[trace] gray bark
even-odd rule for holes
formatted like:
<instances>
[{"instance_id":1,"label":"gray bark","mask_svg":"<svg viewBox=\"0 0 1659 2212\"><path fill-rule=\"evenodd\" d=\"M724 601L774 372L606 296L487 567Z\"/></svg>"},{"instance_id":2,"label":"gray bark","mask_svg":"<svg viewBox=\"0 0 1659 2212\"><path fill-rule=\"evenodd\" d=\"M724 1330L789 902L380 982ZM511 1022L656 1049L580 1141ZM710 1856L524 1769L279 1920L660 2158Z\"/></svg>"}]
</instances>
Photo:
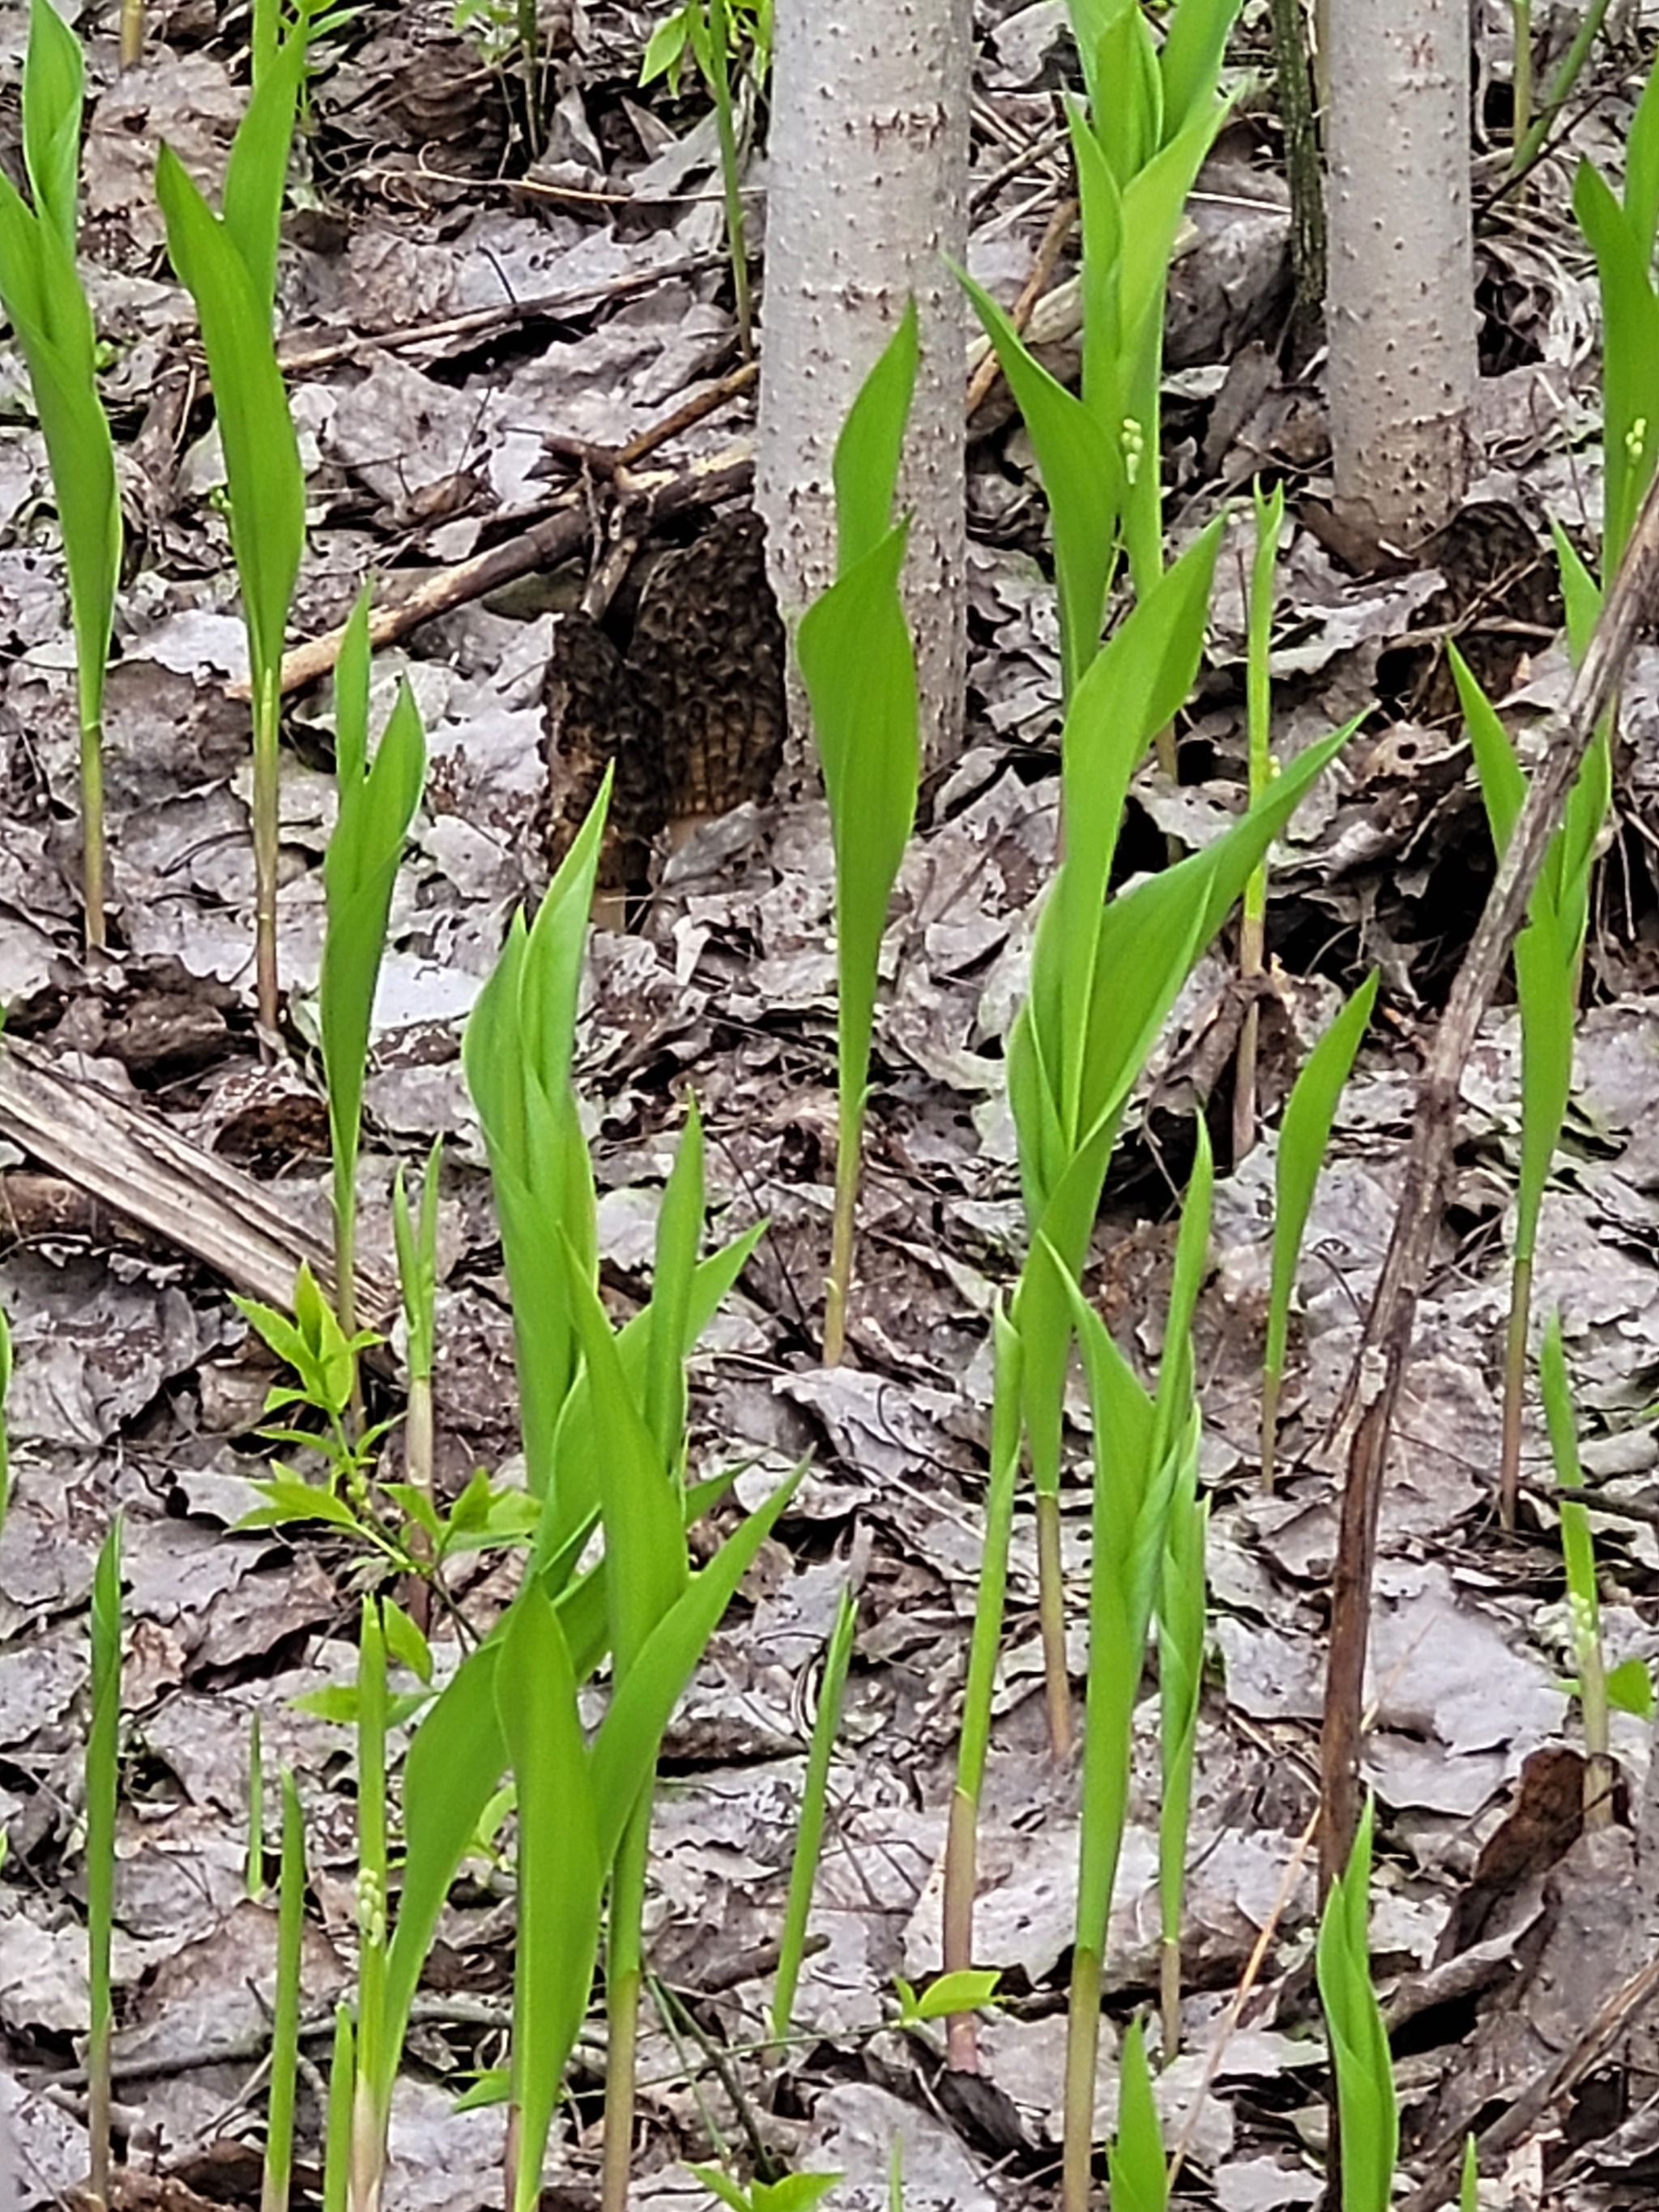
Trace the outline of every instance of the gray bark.
<instances>
[{"instance_id":1,"label":"gray bark","mask_svg":"<svg viewBox=\"0 0 1659 2212\"><path fill-rule=\"evenodd\" d=\"M914 517L903 586L918 652L924 758L932 766L959 750L965 682L964 314L960 290L945 262L966 258L971 31L969 0L777 0L769 159L757 502L768 526L769 571L786 618L793 618L834 576L835 529L831 469L835 444L849 404L914 293L919 307L921 357L897 497ZM799 772L804 730L792 731L791 762ZM792 693L792 723L805 717Z\"/></svg>"},{"instance_id":2,"label":"gray bark","mask_svg":"<svg viewBox=\"0 0 1659 2212\"><path fill-rule=\"evenodd\" d=\"M1353 524L1408 545L1447 520L1467 488L1477 368L1469 179L1469 26L1467 0L1329 0L1328 246L1328 317L1331 434L1338 507Z\"/></svg>"}]
</instances>

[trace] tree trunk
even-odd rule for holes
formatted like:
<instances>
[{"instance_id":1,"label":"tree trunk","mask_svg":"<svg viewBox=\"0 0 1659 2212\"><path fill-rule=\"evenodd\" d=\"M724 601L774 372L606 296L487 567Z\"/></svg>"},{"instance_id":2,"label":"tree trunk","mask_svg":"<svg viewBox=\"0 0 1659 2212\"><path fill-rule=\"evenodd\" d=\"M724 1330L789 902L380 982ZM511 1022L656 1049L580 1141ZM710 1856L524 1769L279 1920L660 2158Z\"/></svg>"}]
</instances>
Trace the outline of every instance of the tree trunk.
<instances>
[{"instance_id":1,"label":"tree trunk","mask_svg":"<svg viewBox=\"0 0 1659 2212\"><path fill-rule=\"evenodd\" d=\"M914 515L903 582L918 656L925 762L933 767L959 750L965 689L965 556L964 315L960 289L946 263L966 259L971 32L969 0L777 0L769 155L757 503L768 526L769 572L786 618L793 618L834 576L835 523L831 469L835 444L850 403L914 293L921 317L921 358L898 489L898 506ZM805 765L805 706L792 689L789 773Z\"/></svg>"},{"instance_id":2,"label":"tree trunk","mask_svg":"<svg viewBox=\"0 0 1659 2212\"><path fill-rule=\"evenodd\" d=\"M1466 0L1330 0L1328 158L1330 252L1328 299L1330 417L1337 502L1346 521L1395 544L1412 544L1447 520L1467 488L1477 363L1469 177L1469 21Z\"/></svg>"}]
</instances>

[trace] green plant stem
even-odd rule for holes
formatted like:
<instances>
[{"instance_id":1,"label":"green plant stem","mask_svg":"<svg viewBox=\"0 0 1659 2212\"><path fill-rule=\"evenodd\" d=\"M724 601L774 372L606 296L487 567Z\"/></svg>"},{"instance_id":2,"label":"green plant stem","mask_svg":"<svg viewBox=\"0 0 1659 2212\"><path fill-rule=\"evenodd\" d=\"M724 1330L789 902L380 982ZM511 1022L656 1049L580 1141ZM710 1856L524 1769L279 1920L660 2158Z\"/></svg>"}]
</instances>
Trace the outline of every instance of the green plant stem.
<instances>
[{"instance_id":1,"label":"green plant stem","mask_svg":"<svg viewBox=\"0 0 1659 2212\"><path fill-rule=\"evenodd\" d=\"M91 1609L92 1707L86 1754L86 1851L90 2012L88 2059L90 2197L100 2209L110 2203L112 2007L111 1967L118 1765L118 1724L121 1681L120 1521L117 1516L101 1548L95 1571Z\"/></svg>"},{"instance_id":2,"label":"green plant stem","mask_svg":"<svg viewBox=\"0 0 1659 2212\"><path fill-rule=\"evenodd\" d=\"M85 941L89 950L102 951L106 944L106 860L102 735L100 721L95 720L82 723L80 732L80 786L82 842L82 878Z\"/></svg>"},{"instance_id":3,"label":"green plant stem","mask_svg":"<svg viewBox=\"0 0 1659 2212\"><path fill-rule=\"evenodd\" d=\"M384 2181L388 2115L381 2089L386 2041L386 1931L388 1850L387 1836L386 1643L378 1601L364 1602L359 1651L357 1717L359 1989L356 2044L356 2081L353 2103L349 2198L352 2212L379 2212Z\"/></svg>"},{"instance_id":4,"label":"green plant stem","mask_svg":"<svg viewBox=\"0 0 1659 2212\"><path fill-rule=\"evenodd\" d=\"M1557 113L1577 82L1607 14L1607 0L1589 0L1572 41L1547 86L1542 106L1525 135L1516 145L1511 160L1511 174L1527 169L1540 154Z\"/></svg>"},{"instance_id":5,"label":"green plant stem","mask_svg":"<svg viewBox=\"0 0 1659 2212\"><path fill-rule=\"evenodd\" d=\"M942 1963L946 1974L972 1966L978 1813L988 1754L998 1656L1004 1616L1008 1561L1020 1462L1023 1379L1020 1338L999 1305L993 1316L994 1370L990 1473L955 1782L947 1827L942 1907ZM947 2058L953 2068L969 2071L977 2069L976 2017L969 2011L947 2020Z\"/></svg>"},{"instance_id":6,"label":"green plant stem","mask_svg":"<svg viewBox=\"0 0 1659 2212\"><path fill-rule=\"evenodd\" d=\"M264 1781L260 1717L256 1711L250 1723L248 1773L248 1840L246 1882L248 1896L257 1901L264 1893Z\"/></svg>"},{"instance_id":7,"label":"green plant stem","mask_svg":"<svg viewBox=\"0 0 1659 2212\"><path fill-rule=\"evenodd\" d=\"M1058 1492L1045 1486L1036 1490L1034 1499L1039 1593L1039 1631L1044 1662L1045 1698L1051 1753L1057 1764L1069 1759L1074 1741L1069 1667L1066 1647L1064 1577L1060 1507Z\"/></svg>"},{"instance_id":8,"label":"green plant stem","mask_svg":"<svg viewBox=\"0 0 1659 2212\"><path fill-rule=\"evenodd\" d=\"M827 1281L823 1346L823 1364L830 1366L840 1365L845 1354L847 1318L854 1260L863 1121L861 1103L838 1133L830 1258Z\"/></svg>"},{"instance_id":9,"label":"green plant stem","mask_svg":"<svg viewBox=\"0 0 1659 2212\"><path fill-rule=\"evenodd\" d=\"M1261 1382L1261 1401L1260 1451L1261 1486L1265 1493L1273 1490L1276 1472L1278 1418L1283 1374L1276 1368L1264 1367Z\"/></svg>"},{"instance_id":10,"label":"green plant stem","mask_svg":"<svg viewBox=\"0 0 1659 2212\"><path fill-rule=\"evenodd\" d=\"M545 143L545 120L543 105L538 0L517 0L518 44L525 87L527 141L532 158L540 155Z\"/></svg>"},{"instance_id":11,"label":"green plant stem","mask_svg":"<svg viewBox=\"0 0 1659 2212\"><path fill-rule=\"evenodd\" d=\"M1499 1507L1501 1525L1506 1533L1513 1533L1516 1525L1519 1492L1522 1437L1525 1403L1528 1338L1533 1276L1533 1254L1516 1250L1512 1261L1510 1307L1506 1334L1500 1450Z\"/></svg>"},{"instance_id":12,"label":"green plant stem","mask_svg":"<svg viewBox=\"0 0 1659 2212\"><path fill-rule=\"evenodd\" d=\"M279 1012L276 925L276 881L280 842L279 796L280 670L275 667L260 670L252 700L252 809L255 880L256 984L258 1020L268 1042L276 1037ZM342 1281L336 1290L343 1299L346 1285Z\"/></svg>"},{"instance_id":13,"label":"green plant stem","mask_svg":"<svg viewBox=\"0 0 1659 2212\"><path fill-rule=\"evenodd\" d=\"M714 103L720 155L726 218L740 351L744 362L754 358L752 315L740 173L731 81L726 0L709 0L708 17L713 78L711 90Z\"/></svg>"},{"instance_id":14,"label":"green plant stem","mask_svg":"<svg viewBox=\"0 0 1659 2212\"><path fill-rule=\"evenodd\" d=\"M1100 1952L1081 1945L1074 1951L1071 1978L1063 2098L1064 2112L1061 2192L1062 2212L1091 2212L1097 2065L1098 2056L1103 1962Z\"/></svg>"},{"instance_id":15,"label":"green plant stem","mask_svg":"<svg viewBox=\"0 0 1659 2212\"><path fill-rule=\"evenodd\" d=\"M350 2009L343 2002L337 2006L328 2091L328 2101L325 2132L325 2161L322 2212L347 2212L353 2130L354 2033Z\"/></svg>"},{"instance_id":16,"label":"green plant stem","mask_svg":"<svg viewBox=\"0 0 1659 2212\"><path fill-rule=\"evenodd\" d=\"M830 1773L856 1629L857 1604L850 1588L843 1589L827 1648L805 1774L771 2009L772 2035L781 2042L787 2036L806 1942L812 1899L826 1820Z\"/></svg>"},{"instance_id":17,"label":"green plant stem","mask_svg":"<svg viewBox=\"0 0 1659 2212\"><path fill-rule=\"evenodd\" d=\"M291 1773L284 1771L282 1779L283 1816L277 1949L266 2141L262 2181L261 2212L287 2212L290 2196L300 2021L301 1953L306 1875L303 1824L298 1792Z\"/></svg>"},{"instance_id":18,"label":"green plant stem","mask_svg":"<svg viewBox=\"0 0 1659 2212\"><path fill-rule=\"evenodd\" d=\"M619 1845L611 1878L606 1967L607 2040L604 2135L601 2179L601 2212L625 2212L631 2172L635 2099L635 2059L643 1962L641 1936L652 1807L648 1790L630 1818Z\"/></svg>"}]
</instances>

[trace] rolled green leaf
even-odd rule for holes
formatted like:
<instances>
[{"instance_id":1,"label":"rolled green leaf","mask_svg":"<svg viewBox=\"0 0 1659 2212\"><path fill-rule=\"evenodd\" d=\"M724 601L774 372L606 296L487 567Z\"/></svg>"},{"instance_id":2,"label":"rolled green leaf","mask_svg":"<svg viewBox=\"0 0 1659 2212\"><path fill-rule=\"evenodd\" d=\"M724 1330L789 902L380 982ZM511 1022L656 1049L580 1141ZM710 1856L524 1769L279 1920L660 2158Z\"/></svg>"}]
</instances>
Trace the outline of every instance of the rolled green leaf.
<instances>
[{"instance_id":1,"label":"rolled green leaf","mask_svg":"<svg viewBox=\"0 0 1659 2212\"><path fill-rule=\"evenodd\" d=\"M1399 2122L1388 2035L1370 1976L1368 1912L1374 1806L1368 1797L1346 1869L1333 1882L1322 1914L1316 1950L1317 1981L1328 2024L1340 2127L1343 2212L1389 2212L1398 2150Z\"/></svg>"},{"instance_id":2,"label":"rolled green leaf","mask_svg":"<svg viewBox=\"0 0 1659 2212\"><path fill-rule=\"evenodd\" d=\"M806 610L796 637L797 657L809 701L830 811L836 888L838 1117L836 1192L824 1335L824 1358L833 1365L842 1355L852 1259L858 1174L882 939L890 895L914 823L920 773L919 711L914 648L899 588L908 521L891 522L891 507L919 355L914 301L854 400L837 442L835 465L838 526L836 580Z\"/></svg>"},{"instance_id":3,"label":"rolled green leaf","mask_svg":"<svg viewBox=\"0 0 1659 2212\"><path fill-rule=\"evenodd\" d=\"M1276 1451L1278 1401L1285 1369L1290 1308L1304 1231L1318 1178L1324 1164L1336 1109L1375 1003L1380 975L1374 970L1353 994L1316 1042L1295 1082L1283 1118L1275 1165L1275 1195L1261 1427L1263 1487L1272 1487Z\"/></svg>"},{"instance_id":4,"label":"rolled green leaf","mask_svg":"<svg viewBox=\"0 0 1659 2212\"><path fill-rule=\"evenodd\" d=\"M1143 2024L1137 2017L1125 2034L1120 2063L1118 2129L1107 2153L1112 2212L1168 2212L1169 2186L1161 2131L1146 2052Z\"/></svg>"},{"instance_id":5,"label":"rolled green leaf","mask_svg":"<svg viewBox=\"0 0 1659 2212\"><path fill-rule=\"evenodd\" d=\"M101 738L104 686L122 549L122 526L112 441L97 388L94 329L76 264L77 180L83 70L79 41L48 0L31 0L30 32L24 76L25 163L35 205L28 207L9 180L0 174L0 298L24 358L46 448L64 540L76 658L86 930L89 945L104 943L104 851Z\"/></svg>"},{"instance_id":6,"label":"rolled green leaf","mask_svg":"<svg viewBox=\"0 0 1659 2212\"><path fill-rule=\"evenodd\" d=\"M326 920L319 988L319 1024L328 1098L333 1168L337 1304L342 1326L348 1337L356 1332L356 1179L372 1015L398 866L424 781L426 744L418 708L404 678L370 766L368 756L369 672L368 593L364 590L347 625L336 674L337 817L324 860Z\"/></svg>"}]
</instances>

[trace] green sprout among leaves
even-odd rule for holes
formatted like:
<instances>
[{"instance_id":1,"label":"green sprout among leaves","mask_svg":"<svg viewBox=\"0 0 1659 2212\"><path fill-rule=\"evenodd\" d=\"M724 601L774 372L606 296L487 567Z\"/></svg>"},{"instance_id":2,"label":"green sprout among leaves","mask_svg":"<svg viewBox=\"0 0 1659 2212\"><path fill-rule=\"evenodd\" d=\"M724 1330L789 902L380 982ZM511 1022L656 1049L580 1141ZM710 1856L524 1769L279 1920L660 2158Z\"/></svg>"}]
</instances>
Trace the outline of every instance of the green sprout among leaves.
<instances>
[{"instance_id":1,"label":"green sprout among leaves","mask_svg":"<svg viewBox=\"0 0 1659 2212\"><path fill-rule=\"evenodd\" d=\"M818 1693L780 1944L770 2014L772 2036L781 2042L788 2033L805 1948L813 1892L825 1827L830 1767L857 1626L857 1603L851 1589L843 1589L829 1642Z\"/></svg>"},{"instance_id":2,"label":"green sprout among leaves","mask_svg":"<svg viewBox=\"0 0 1659 2212\"><path fill-rule=\"evenodd\" d=\"M112 441L96 386L96 333L75 263L83 64L79 41L49 0L32 0L23 88L23 151L33 206L0 173L0 300L23 355L47 452L64 542L76 657L84 926L88 946L100 948L106 942L102 737L104 687L122 551L122 524Z\"/></svg>"},{"instance_id":3,"label":"green sprout among leaves","mask_svg":"<svg viewBox=\"0 0 1659 2212\"><path fill-rule=\"evenodd\" d=\"M1572 1648L1585 1736L1584 1821L1586 1827L1610 1826L1613 1817L1614 1776L1610 1742L1610 1713L1615 1707L1650 1723L1655 1704L1652 1677L1645 1662L1634 1656L1611 1670L1606 1665L1594 1544L1588 1509L1580 1498L1583 1479L1559 1313L1554 1311L1545 1326L1540 1356L1540 1387L1558 1487Z\"/></svg>"},{"instance_id":4,"label":"green sprout among leaves","mask_svg":"<svg viewBox=\"0 0 1659 2212\"><path fill-rule=\"evenodd\" d=\"M1316 1947L1316 1977L1329 2032L1331 2057L1335 2075L1340 2153L1342 2212L1389 2212L1398 2151L1399 2117L1387 2031L1371 1981L1367 1927L1375 1803L1367 1799L1347 1867L1334 1881L1326 1899Z\"/></svg>"},{"instance_id":5,"label":"green sprout among leaves","mask_svg":"<svg viewBox=\"0 0 1659 2212\"><path fill-rule=\"evenodd\" d=\"M1112 1899L1128 1812L1133 1720L1151 1624L1165 1565L1172 1504L1195 1477L1201 1427L1194 1393L1191 1322L1206 1267L1213 1176L1207 1132L1200 1118L1197 1153L1181 1218L1156 1391L1147 1392L1073 1280L1066 1277L1088 1377L1094 1429L1088 1668L1081 1788L1082 1812L1066 2067L1061 2186L1063 2212L1087 2212L1090 2199L1103 1973Z\"/></svg>"},{"instance_id":6,"label":"green sprout among leaves","mask_svg":"<svg viewBox=\"0 0 1659 2212\"><path fill-rule=\"evenodd\" d=\"M319 1009L332 1150L337 1296L339 1325L348 1340L356 1334L356 1173L372 1012L398 869L424 780L425 749L421 718L406 678L403 681L371 763L368 757L369 679L368 594L361 594L347 626L336 672L336 766L339 813L323 860L327 917L322 958Z\"/></svg>"},{"instance_id":7,"label":"green sprout among leaves","mask_svg":"<svg viewBox=\"0 0 1659 2212\"><path fill-rule=\"evenodd\" d=\"M890 516L919 353L914 301L854 402L837 443L834 465L838 530L837 580L805 613L797 636L797 651L823 771L835 857L838 987L838 1131L835 1206L823 1341L825 1364L838 1364L843 1352L880 947L890 894L914 823L920 770L916 663L897 582L908 542L908 520Z\"/></svg>"},{"instance_id":8,"label":"green sprout among leaves","mask_svg":"<svg viewBox=\"0 0 1659 2212\"><path fill-rule=\"evenodd\" d=\"M1060 604L1063 679L1068 700L1098 649L1108 596L1121 555L1127 554L1136 594L1148 592L1163 569L1159 387L1167 278L1188 195L1228 111L1217 94L1221 61L1238 0L1175 0L1159 46L1137 0L1070 0L1069 11L1083 67L1088 102L1069 106L1084 237L1082 395L1073 394L1040 364L994 300L970 280L963 278L1028 427L1049 503Z\"/></svg>"},{"instance_id":9,"label":"green sprout among leaves","mask_svg":"<svg viewBox=\"0 0 1659 2212\"><path fill-rule=\"evenodd\" d=\"M194 299L214 392L228 481L231 545L241 585L252 687L257 995L260 1024L273 1036L277 1024L276 883L279 851L279 751L282 654L289 609L305 538L303 472L273 336L277 242L287 164L305 58L302 24L262 58L256 40L256 87L232 144L220 214L216 215L170 147L161 147L155 180L173 266Z\"/></svg>"},{"instance_id":10,"label":"green sprout among leaves","mask_svg":"<svg viewBox=\"0 0 1659 2212\"><path fill-rule=\"evenodd\" d=\"M1120 2061L1118 2128L1107 2152L1112 2212L1166 2212L1170 2199L1169 2177L1141 2021L1136 2018L1125 2036Z\"/></svg>"},{"instance_id":11,"label":"green sprout among leaves","mask_svg":"<svg viewBox=\"0 0 1659 2212\"><path fill-rule=\"evenodd\" d=\"M813 2212L842 2177L838 2173L790 2173L774 2182L751 2181L745 2186L710 2165L691 2164L689 2168L722 2204L732 2209L730 2212Z\"/></svg>"},{"instance_id":12,"label":"green sprout among leaves","mask_svg":"<svg viewBox=\"0 0 1659 2212\"><path fill-rule=\"evenodd\" d=\"M121 1675L121 1524L118 1516L110 1527L95 1565L91 1600L91 1713L85 1753L86 1867L90 2018L87 2056L91 2197L100 2207L110 2203L112 2002L111 1958L113 1921L116 1820L118 1788Z\"/></svg>"},{"instance_id":13,"label":"green sprout among leaves","mask_svg":"<svg viewBox=\"0 0 1659 2212\"><path fill-rule=\"evenodd\" d=\"M764 87L769 70L773 39L773 0L684 0L684 3L653 30L646 49L639 76L643 86L663 76L677 96L687 55L693 58L714 102L719 143L730 264L732 269L740 349L744 362L753 359L754 349L747 245L741 185L742 155L738 122L739 105L732 86L733 64L744 56L749 79L757 92Z\"/></svg>"},{"instance_id":14,"label":"green sprout among leaves","mask_svg":"<svg viewBox=\"0 0 1659 2212\"><path fill-rule=\"evenodd\" d=\"M1375 970L1356 991L1320 1037L1298 1074L1284 1112L1275 1164L1275 1191L1269 1300L1261 1402L1261 1461L1263 1488L1272 1490L1276 1468L1279 1409L1285 1367L1291 1307L1303 1238L1317 1181L1325 1162L1336 1109L1374 1006L1379 979Z\"/></svg>"},{"instance_id":15,"label":"green sprout among leaves","mask_svg":"<svg viewBox=\"0 0 1659 2212\"><path fill-rule=\"evenodd\" d=\"M1270 653L1274 571L1283 521L1285 497L1282 483L1266 497L1258 479L1254 489L1256 548L1249 575L1247 623L1247 727L1249 793L1252 803L1261 799L1277 771L1271 750L1272 696ZM1233 1155L1236 1164L1253 1147L1256 1133L1256 1081L1261 1005L1252 988L1264 973L1268 870L1265 858L1248 879L1243 898L1239 936L1240 980L1249 994L1243 1017L1237 1058L1233 1123Z\"/></svg>"},{"instance_id":16,"label":"green sprout among leaves","mask_svg":"<svg viewBox=\"0 0 1659 2212\"><path fill-rule=\"evenodd\" d=\"M276 1968L271 2032L270 2082L261 2195L261 2212L288 2212L292 2179L296 2081L298 2069L306 1871L303 1821L297 1787L290 1771L282 1775L282 1826Z\"/></svg>"}]
</instances>

